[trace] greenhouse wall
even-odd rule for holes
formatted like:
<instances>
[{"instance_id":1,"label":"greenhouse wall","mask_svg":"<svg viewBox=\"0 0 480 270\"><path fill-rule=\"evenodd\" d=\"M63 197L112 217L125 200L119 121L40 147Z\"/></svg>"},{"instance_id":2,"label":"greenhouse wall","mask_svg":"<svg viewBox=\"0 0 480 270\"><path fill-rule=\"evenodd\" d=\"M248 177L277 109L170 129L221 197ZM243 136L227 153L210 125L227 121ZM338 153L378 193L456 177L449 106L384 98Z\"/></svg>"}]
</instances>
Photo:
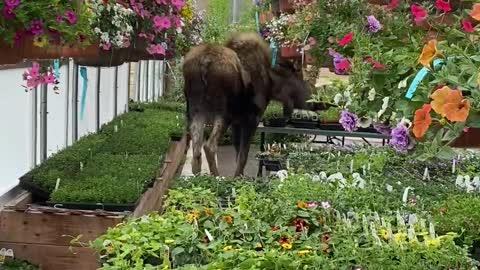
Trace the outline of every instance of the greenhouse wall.
<instances>
[{"instance_id":1,"label":"greenhouse wall","mask_svg":"<svg viewBox=\"0 0 480 270\"><path fill-rule=\"evenodd\" d=\"M86 81L79 73L78 82L77 111L74 111L74 70L83 68L77 66L72 62L65 62L60 69L61 74L58 86L58 91L54 91L53 86L49 86L48 89L35 89L27 92L23 86L22 74L26 71L27 65L15 66L11 68L0 68L0 79L3 98L0 99L0 173L0 197L18 184L18 178L50 156L70 145L77 139L96 131L102 125L128 110L128 100L141 101L154 101L163 95L164 89L165 61L142 61L137 63L127 63L120 66L107 68L85 67L87 72ZM79 122L75 128L75 118ZM84 113L82 114L82 104L84 104ZM83 87L85 81L87 88Z\"/></svg>"}]
</instances>

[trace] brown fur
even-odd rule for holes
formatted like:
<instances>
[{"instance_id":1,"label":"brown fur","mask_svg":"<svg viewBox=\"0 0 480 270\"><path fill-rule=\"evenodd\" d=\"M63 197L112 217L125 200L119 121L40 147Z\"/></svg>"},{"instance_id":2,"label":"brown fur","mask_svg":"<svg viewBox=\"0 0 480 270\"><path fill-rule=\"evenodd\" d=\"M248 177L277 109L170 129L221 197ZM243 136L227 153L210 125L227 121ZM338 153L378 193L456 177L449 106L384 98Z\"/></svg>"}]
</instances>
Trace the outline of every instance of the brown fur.
<instances>
[{"instance_id":1,"label":"brown fur","mask_svg":"<svg viewBox=\"0 0 480 270\"><path fill-rule=\"evenodd\" d=\"M232 126L232 138L237 154L237 164L235 176L243 174L251 141L261 118L270 100L274 99L281 101L284 105L284 113L289 116L294 108L305 108L309 92L294 64L280 60L280 65L275 68L271 68L271 51L267 43L255 33L240 33L232 36L227 42L225 47L218 45L202 45L192 49L185 58L184 66L185 88L185 94L187 102L187 112L193 150L192 172L197 175L200 171L201 147L203 140L203 134L204 124L209 120L213 122L213 130L204 148L211 173L218 176L215 158L218 141L228 126Z\"/></svg>"}]
</instances>

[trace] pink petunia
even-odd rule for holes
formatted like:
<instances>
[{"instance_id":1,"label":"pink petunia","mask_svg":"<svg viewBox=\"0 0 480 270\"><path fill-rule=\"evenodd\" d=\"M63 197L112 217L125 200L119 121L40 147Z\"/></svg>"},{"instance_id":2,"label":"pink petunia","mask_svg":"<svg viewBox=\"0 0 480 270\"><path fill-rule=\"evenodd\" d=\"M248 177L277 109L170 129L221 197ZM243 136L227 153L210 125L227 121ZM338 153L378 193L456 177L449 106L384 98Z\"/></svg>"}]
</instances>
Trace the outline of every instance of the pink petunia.
<instances>
[{"instance_id":1,"label":"pink petunia","mask_svg":"<svg viewBox=\"0 0 480 270\"><path fill-rule=\"evenodd\" d=\"M65 22L64 21L64 17L61 15L57 15L56 18L56 22L61 23Z\"/></svg>"},{"instance_id":2,"label":"pink petunia","mask_svg":"<svg viewBox=\"0 0 480 270\"><path fill-rule=\"evenodd\" d=\"M111 43L103 43L99 46L104 50L107 51L111 49L112 45Z\"/></svg>"},{"instance_id":3,"label":"pink petunia","mask_svg":"<svg viewBox=\"0 0 480 270\"><path fill-rule=\"evenodd\" d=\"M345 47L347 45L353 40L354 34L355 33L351 32L350 33L344 36L338 43L340 46Z\"/></svg>"},{"instance_id":4,"label":"pink petunia","mask_svg":"<svg viewBox=\"0 0 480 270\"><path fill-rule=\"evenodd\" d=\"M414 17L415 22L419 23L426 19L428 14L427 15L427 11L421 7L415 4L414 3L411 7L411 12Z\"/></svg>"},{"instance_id":5,"label":"pink petunia","mask_svg":"<svg viewBox=\"0 0 480 270\"><path fill-rule=\"evenodd\" d=\"M49 73L43 77L42 82L45 84L51 84L55 83L56 78L55 77L53 73Z\"/></svg>"},{"instance_id":6,"label":"pink petunia","mask_svg":"<svg viewBox=\"0 0 480 270\"><path fill-rule=\"evenodd\" d=\"M148 48L146 49L149 54L154 55L164 55L166 54L166 50L164 46L161 45L163 44L150 44Z\"/></svg>"},{"instance_id":7,"label":"pink petunia","mask_svg":"<svg viewBox=\"0 0 480 270\"><path fill-rule=\"evenodd\" d=\"M43 34L44 28L44 27L43 23L39 20L33 20L30 27L30 32L35 36Z\"/></svg>"},{"instance_id":8,"label":"pink petunia","mask_svg":"<svg viewBox=\"0 0 480 270\"><path fill-rule=\"evenodd\" d=\"M19 6L21 1L19 0L5 0L5 6L11 9L15 9L16 8Z\"/></svg>"},{"instance_id":9,"label":"pink petunia","mask_svg":"<svg viewBox=\"0 0 480 270\"><path fill-rule=\"evenodd\" d=\"M475 31L475 29L473 25L470 21L464 19L464 20L461 21L462 27L465 32L467 32L471 33Z\"/></svg>"},{"instance_id":10,"label":"pink petunia","mask_svg":"<svg viewBox=\"0 0 480 270\"><path fill-rule=\"evenodd\" d=\"M335 64L335 69L338 69L336 70L347 72L351 70L351 65L348 59L343 59L337 64Z\"/></svg>"},{"instance_id":11,"label":"pink petunia","mask_svg":"<svg viewBox=\"0 0 480 270\"><path fill-rule=\"evenodd\" d=\"M177 29L181 30L183 25L182 26L182 22L180 16L179 17L178 15L174 17L174 22Z\"/></svg>"},{"instance_id":12,"label":"pink petunia","mask_svg":"<svg viewBox=\"0 0 480 270\"><path fill-rule=\"evenodd\" d=\"M449 2L444 0L436 0L436 8L440 10L444 13L450 12L452 10Z\"/></svg>"},{"instance_id":13,"label":"pink petunia","mask_svg":"<svg viewBox=\"0 0 480 270\"><path fill-rule=\"evenodd\" d=\"M317 43L316 39L312 37L308 38L308 44L312 46L316 45Z\"/></svg>"},{"instance_id":14,"label":"pink petunia","mask_svg":"<svg viewBox=\"0 0 480 270\"><path fill-rule=\"evenodd\" d=\"M387 10L391 10L396 8L398 6L399 2L399 0L392 0L386 7Z\"/></svg>"},{"instance_id":15,"label":"pink petunia","mask_svg":"<svg viewBox=\"0 0 480 270\"><path fill-rule=\"evenodd\" d=\"M27 71L28 76L32 78L38 78L39 76L40 70L40 66L37 62L33 62L32 67L29 69Z\"/></svg>"},{"instance_id":16,"label":"pink petunia","mask_svg":"<svg viewBox=\"0 0 480 270\"><path fill-rule=\"evenodd\" d=\"M185 5L185 4L184 0L171 0L173 6L174 5L177 9L177 10L181 10Z\"/></svg>"},{"instance_id":17,"label":"pink petunia","mask_svg":"<svg viewBox=\"0 0 480 270\"><path fill-rule=\"evenodd\" d=\"M8 20L11 20L16 18L16 15L12 8L6 7L4 7L3 11L2 12L3 17Z\"/></svg>"},{"instance_id":18,"label":"pink petunia","mask_svg":"<svg viewBox=\"0 0 480 270\"><path fill-rule=\"evenodd\" d=\"M77 18L76 14L72 11L68 10L70 11L66 11L65 15L66 19L69 23L69 24L73 25L77 22Z\"/></svg>"},{"instance_id":19,"label":"pink petunia","mask_svg":"<svg viewBox=\"0 0 480 270\"><path fill-rule=\"evenodd\" d=\"M155 30L156 31L160 31L165 29L169 29L171 26L171 22L169 18L168 17L164 17L156 16L153 19L153 26Z\"/></svg>"}]
</instances>

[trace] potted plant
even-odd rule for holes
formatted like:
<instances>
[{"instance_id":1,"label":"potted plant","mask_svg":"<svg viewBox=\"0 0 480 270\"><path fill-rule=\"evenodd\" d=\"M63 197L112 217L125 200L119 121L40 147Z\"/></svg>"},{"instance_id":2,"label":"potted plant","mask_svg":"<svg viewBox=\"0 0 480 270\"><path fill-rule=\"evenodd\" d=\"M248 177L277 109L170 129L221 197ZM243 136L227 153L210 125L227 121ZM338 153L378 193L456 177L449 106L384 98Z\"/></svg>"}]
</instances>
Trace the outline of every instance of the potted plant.
<instances>
[{"instance_id":1,"label":"potted plant","mask_svg":"<svg viewBox=\"0 0 480 270\"><path fill-rule=\"evenodd\" d=\"M305 110L295 110L292 115L292 116L289 120L289 124L297 128L307 128L311 129L318 128L319 124L319 120L318 115L316 112Z\"/></svg>"},{"instance_id":2,"label":"potted plant","mask_svg":"<svg viewBox=\"0 0 480 270\"><path fill-rule=\"evenodd\" d=\"M265 126L276 127L285 127L287 124L287 117L284 116L283 111L282 105L279 103L272 102L267 108L264 114L263 119L263 123Z\"/></svg>"},{"instance_id":3,"label":"potted plant","mask_svg":"<svg viewBox=\"0 0 480 270\"><path fill-rule=\"evenodd\" d=\"M286 149L287 151L286 145L281 145L276 143L267 146L265 151L257 153L257 159L261 160L262 163L265 167L267 171L278 171L283 169L287 169L287 154Z\"/></svg>"}]
</instances>

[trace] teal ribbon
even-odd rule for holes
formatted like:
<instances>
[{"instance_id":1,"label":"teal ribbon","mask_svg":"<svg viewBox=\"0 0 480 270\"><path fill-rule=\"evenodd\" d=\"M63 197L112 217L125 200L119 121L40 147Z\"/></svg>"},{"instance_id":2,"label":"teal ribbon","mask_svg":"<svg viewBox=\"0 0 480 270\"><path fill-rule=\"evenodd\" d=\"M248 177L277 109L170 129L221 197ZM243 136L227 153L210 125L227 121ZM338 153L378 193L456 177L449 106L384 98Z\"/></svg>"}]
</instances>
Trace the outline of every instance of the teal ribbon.
<instances>
[{"instance_id":1,"label":"teal ribbon","mask_svg":"<svg viewBox=\"0 0 480 270\"><path fill-rule=\"evenodd\" d=\"M408 99L412 99L414 94L422 80L430 73L430 69L426 67L423 67L416 75L411 83L405 96ZM433 61L433 65L434 69L438 69L439 68L445 64L445 61L440 59L436 59Z\"/></svg>"},{"instance_id":2,"label":"teal ribbon","mask_svg":"<svg viewBox=\"0 0 480 270\"><path fill-rule=\"evenodd\" d=\"M83 80L83 85L81 102L80 113L80 119L83 120L84 113L85 109L87 93L88 84L87 69L86 67L81 67L80 70L80 74Z\"/></svg>"},{"instance_id":3,"label":"teal ribbon","mask_svg":"<svg viewBox=\"0 0 480 270\"><path fill-rule=\"evenodd\" d=\"M255 13L255 18L256 22L257 32L261 33L260 32L260 26L259 17L259 13L257 9Z\"/></svg>"},{"instance_id":4,"label":"teal ribbon","mask_svg":"<svg viewBox=\"0 0 480 270\"><path fill-rule=\"evenodd\" d=\"M56 59L53 61L53 65L54 75L58 80L60 77L60 59Z\"/></svg>"},{"instance_id":5,"label":"teal ribbon","mask_svg":"<svg viewBox=\"0 0 480 270\"><path fill-rule=\"evenodd\" d=\"M270 47L272 50L272 67L275 67L276 65L278 53L278 48L277 44L273 41L270 43Z\"/></svg>"}]
</instances>

